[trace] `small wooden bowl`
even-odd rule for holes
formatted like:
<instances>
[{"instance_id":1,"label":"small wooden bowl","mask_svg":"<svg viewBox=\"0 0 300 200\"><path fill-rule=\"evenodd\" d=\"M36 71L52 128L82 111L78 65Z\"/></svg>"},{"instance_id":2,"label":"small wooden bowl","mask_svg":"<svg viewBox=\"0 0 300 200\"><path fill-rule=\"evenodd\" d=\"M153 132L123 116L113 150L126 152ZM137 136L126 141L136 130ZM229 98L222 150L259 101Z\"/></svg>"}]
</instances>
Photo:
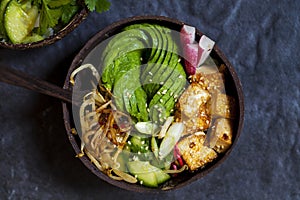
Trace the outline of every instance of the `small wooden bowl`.
<instances>
[{"instance_id":1,"label":"small wooden bowl","mask_svg":"<svg viewBox=\"0 0 300 200\"><path fill-rule=\"evenodd\" d=\"M199 170L194 173L183 173L172 179L165 185L159 188L150 188L136 184L132 184L122 181L117 181L110 178L99 170L92 164L87 156L80 157L80 159L87 168L101 179L115 186L128 190L138 192L152 192L156 193L161 191L178 189L191 183L201 178L218 166L227 158L234 147L241 133L244 119L244 99L241 84L237 75L233 67L219 48L215 45L211 54L212 57L225 64L226 70L226 79L228 86L226 83L226 91L237 100L237 119L234 124L233 131L232 145L225 154L219 155L217 159L203 169ZM184 23L180 21L160 16L138 16L119 21L109 26L95 35L95 36L90 39L74 59L69 69L64 86L65 89L72 89L72 86L69 82L70 75L76 68L80 66L85 58L89 53L92 50L101 42L113 35L121 31L125 27L132 24L141 23L156 23L170 28L179 31ZM76 154L80 154L80 138L72 133L71 129L75 127L72 115L72 105L65 103L63 103L64 122L68 137L73 148ZM197 37L199 37L203 34L197 30Z\"/></svg>"},{"instance_id":2,"label":"small wooden bowl","mask_svg":"<svg viewBox=\"0 0 300 200\"><path fill-rule=\"evenodd\" d=\"M13 44L9 42L0 42L0 48L4 48L17 50L21 50L37 48L46 46L54 43L60 40L75 29L76 28L77 28L80 23L87 17L89 12L87 8L83 6L67 25L66 25L61 29L57 32L50 36L40 41L36 42L29 43L23 44Z\"/></svg>"}]
</instances>

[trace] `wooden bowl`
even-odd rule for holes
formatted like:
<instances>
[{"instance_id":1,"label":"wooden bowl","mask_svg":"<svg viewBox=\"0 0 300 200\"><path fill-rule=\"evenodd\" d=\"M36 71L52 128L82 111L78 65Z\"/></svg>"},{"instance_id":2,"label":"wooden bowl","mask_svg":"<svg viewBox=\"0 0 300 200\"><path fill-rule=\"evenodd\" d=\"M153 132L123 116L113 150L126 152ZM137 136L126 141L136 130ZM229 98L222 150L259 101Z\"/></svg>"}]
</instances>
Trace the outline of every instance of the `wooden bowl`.
<instances>
[{"instance_id":1,"label":"wooden bowl","mask_svg":"<svg viewBox=\"0 0 300 200\"><path fill-rule=\"evenodd\" d=\"M226 91L236 99L237 105L236 112L237 110L237 119L234 124L233 131L232 145L224 154L219 156L216 160L208 165L203 169L199 170L194 173L183 173L176 177L171 179L167 184L159 188L150 188L137 184L131 184L126 182L113 180L99 170L92 164L87 156L79 158L88 169L101 179L115 186L128 190L138 192L158 192L168 190L174 190L187 185L201 178L218 166L227 158L234 147L241 133L244 119L244 99L241 84L237 75L233 67L219 48L215 45L211 54L212 57L225 64L226 69L226 81L228 81L226 85ZM113 35L121 31L121 29L129 25L139 23L156 23L170 28L179 31L184 23L180 21L160 16L138 16L119 21L109 26L92 37L81 50L74 59L69 69L64 86L65 89L72 89L72 86L69 82L70 75L75 69L81 65L84 59L89 53L94 48L101 42ZM72 105L65 103L63 103L64 122L68 137L73 148L76 154L80 154L80 138L72 133L71 129L74 128L74 123L72 113ZM197 37L199 37L203 34L197 30Z\"/></svg>"},{"instance_id":2,"label":"wooden bowl","mask_svg":"<svg viewBox=\"0 0 300 200\"><path fill-rule=\"evenodd\" d=\"M40 41L30 43L22 44L13 44L9 42L1 42L0 40L0 48L5 48L17 50L22 50L36 48L43 47L54 43L60 40L79 26L80 23L87 17L89 12L87 8L84 5L75 15L70 22L57 32L56 32L52 35Z\"/></svg>"}]
</instances>

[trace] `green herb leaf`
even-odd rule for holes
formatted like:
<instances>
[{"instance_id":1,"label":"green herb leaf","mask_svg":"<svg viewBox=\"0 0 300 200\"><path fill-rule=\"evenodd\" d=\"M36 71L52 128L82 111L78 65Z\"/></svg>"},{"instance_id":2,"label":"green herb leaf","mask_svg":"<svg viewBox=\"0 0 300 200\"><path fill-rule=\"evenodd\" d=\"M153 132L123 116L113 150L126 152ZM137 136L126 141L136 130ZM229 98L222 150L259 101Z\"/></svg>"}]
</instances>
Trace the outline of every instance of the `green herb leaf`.
<instances>
[{"instance_id":1,"label":"green herb leaf","mask_svg":"<svg viewBox=\"0 0 300 200\"><path fill-rule=\"evenodd\" d=\"M99 13L109 10L110 6L110 2L106 0L97 0L96 3L96 11Z\"/></svg>"},{"instance_id":2,"label":"green herb leaf","mask_svg":"<svg viewBox=\"0 0 300 200\"><path fill-rule=\"evenodd\" d=\"M110 8L110 2L106 0L85 0L85 3L89 10L91 11L95 11L95 10L100 13L106 11Z\"/></svg>"},{"instance_id":3,"label":"green herb leaf","mask_svg":"<svg viewBox=\"0 0 300 200\"><path fill-rule=\"evenodd\" d=\"M65 5L67 6L63 6L62 9L62 15L61 19L64 24L67 24L77 12L79 8L78 6L74 5L75 6L71 5Z\"/></svg>"},{"instance_id":4,"label":"green herb leaf","mask_svg":"<svg viewBox=\"0 0 300 200\"><path fill-rule=\"evenodd\" d=\"M51 0L50 2L49 0L48 6L52 8L56 8L66 5L70 4L72 1L73 0Z\"/></svg>"},{"instance_id":5,"label":"green herb leaf","mask_svg":"<svg viewBox=\"0 0 300 200\"><path fill-rule=\"evenodd\" d=\"M52 9L48 7L45 0L42 0L42 7L40 15L40 22L39 33L40 35L44 35L47 31L47 29L51 27L55 27L58 23L60 18L61 18L62 14L62 9L60 8Z\"/></svg>"}]
</instances>

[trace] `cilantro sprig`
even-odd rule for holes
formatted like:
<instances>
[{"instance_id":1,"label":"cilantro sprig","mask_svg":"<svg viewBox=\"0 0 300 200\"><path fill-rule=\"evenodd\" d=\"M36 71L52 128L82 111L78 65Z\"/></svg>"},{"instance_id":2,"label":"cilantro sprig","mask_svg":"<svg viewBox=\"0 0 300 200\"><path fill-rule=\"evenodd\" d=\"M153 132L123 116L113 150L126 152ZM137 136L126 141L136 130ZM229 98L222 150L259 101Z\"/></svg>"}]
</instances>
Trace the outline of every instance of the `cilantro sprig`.
<instances>
[{"instance_id":1,"label":"cilantro sprig","mask_svg":"<svg viewBox=\"0 0 300 200\"><path fill-rule=\"evenodd\" d=\"M41 6L40 17L40 25L39 29L38 34L43 35L48 34L47 32L49 28L52 28L56 26L61 22L61 23L66 24L69 22L79 9L79 5L77 0L34 0L36 4L40 5ZM99 13L106 11L110 8L110 2L107 0L84 0L84 3L90 12L96 11Z\"/></svg>"},{"instance_id":2,"label":"cilantro sprig","mask_svg":"<svg viewBox=\"0 0 300 200\"><path fill-rule=\"evenodd\" d=\"M95 10L100 13L106 11L110 8L110 2L106 0L86 0L84 1L86 5L90 11L95 11Z\"/></svg>"}]
</instances>

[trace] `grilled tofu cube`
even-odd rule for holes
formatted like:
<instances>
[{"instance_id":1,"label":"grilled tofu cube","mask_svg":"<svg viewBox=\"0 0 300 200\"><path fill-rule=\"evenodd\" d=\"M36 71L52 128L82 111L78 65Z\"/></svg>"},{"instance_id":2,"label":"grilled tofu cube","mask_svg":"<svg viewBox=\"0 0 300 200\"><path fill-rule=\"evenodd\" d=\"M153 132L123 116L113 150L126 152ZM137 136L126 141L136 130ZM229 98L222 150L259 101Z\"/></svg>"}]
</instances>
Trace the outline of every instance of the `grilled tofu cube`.
<instances>
[{"instance_id":1,"label":"grilled tofu cube","mask_svg":"<svg viewBox=\"0 0 300 200\"><path fill-rule=\"evenodd\" d=\"M188 117L192 118L198 115L200 107L204 105L205 105L210 98L210 95L207 90L202 89L201 85L200 85L196 83L192 83L182 95L179 100L181 112L187 116Z\"/></svg>"},{"instance_id":2,"label":"grilled tofu cube","mask_svg":"<svg viewBox=\"0 0 300 200\"><path fill-rule=\"evenodd\" d=\"M203 74L204 80L204 82L207 86L207 90L208 88L209 93L220 92L225 92L225 84L224 75L221 73L213 73L211 74Z\"/></svg>"},{"instance_id":3,"label":"grilled tofu cube","mask_svg":"<svg viewBox=\"0 0 300 200\"><path fill-rule=\"evenodd\" d=\"M207 163L211 162L217 157L217 153L212 149L208 147L203 145L203 144L205 140L205 133L203 132L198 132L194 134L193 134L182 139L178 144L178 148L182 157L186 163L189 167L189 169L193 171L199 168L200 168L204 167Z\"/></svg>"},{"instance_id":4,"label":"grilled tofu cube","mask_svg":"<svg viewBox=\"0 0 300 200\"><path fill-rule=\"evenodd\" d=\"M225 91L225 80L224 75L225 74L221 73L213 67L204 66L200 66L202 67L198 68L196 74L192 76L191 80L193 81L191 82L196 82L202 85L204 89L208 90L210 94L214 93L215 92L219 92L224 93Z\"/></svg>"},{"instance_id":5,"label":"grilled tofu cube","mask_svg":"<svg viewBox=\"0 0 300 200\"><path fill-rule=\"evenodd\" d=\"M219 118L215 120L213 125L212 128L212 133L217 139L215 145L213 149L217 152L219 153L223 153L231 146L232 142L232 121L229 119L223 118Z\"/></svg>"},{"instance_id":6,"label":"grilled tofu cube","mask_svg":"<svg viewBox=\"0 0 300 200\"><path fill-rule=\"evenodd\" d=\"M236 107L235 99L232 97L222 93L216 93L212 98L212 103L211 107L212 111L212 115L221 117L226 118L235 118L236 116L236 112L235 105Z\"/></svg>"},{"instance_id":7,"label":"grilled tofu cube","mask_svg":"<svg viewBox=\"0 0 300 200\"><path fill-rule=\"evenodd\" d=\"M191 84L187 89L182 95L179 100L177 104L177 106L179 109L180 113L176 112L176 118L181 120L185 125L186 126L185 133L185 134L189 134L193 133L197 131L203 131L209 128L210 123L211 119L210 114L210 110L208 107L208 100L209 102L211 96L207 90L203 89L203 88L200 84L196 83L191 83Z\"/></svg>"}]
</instances>

